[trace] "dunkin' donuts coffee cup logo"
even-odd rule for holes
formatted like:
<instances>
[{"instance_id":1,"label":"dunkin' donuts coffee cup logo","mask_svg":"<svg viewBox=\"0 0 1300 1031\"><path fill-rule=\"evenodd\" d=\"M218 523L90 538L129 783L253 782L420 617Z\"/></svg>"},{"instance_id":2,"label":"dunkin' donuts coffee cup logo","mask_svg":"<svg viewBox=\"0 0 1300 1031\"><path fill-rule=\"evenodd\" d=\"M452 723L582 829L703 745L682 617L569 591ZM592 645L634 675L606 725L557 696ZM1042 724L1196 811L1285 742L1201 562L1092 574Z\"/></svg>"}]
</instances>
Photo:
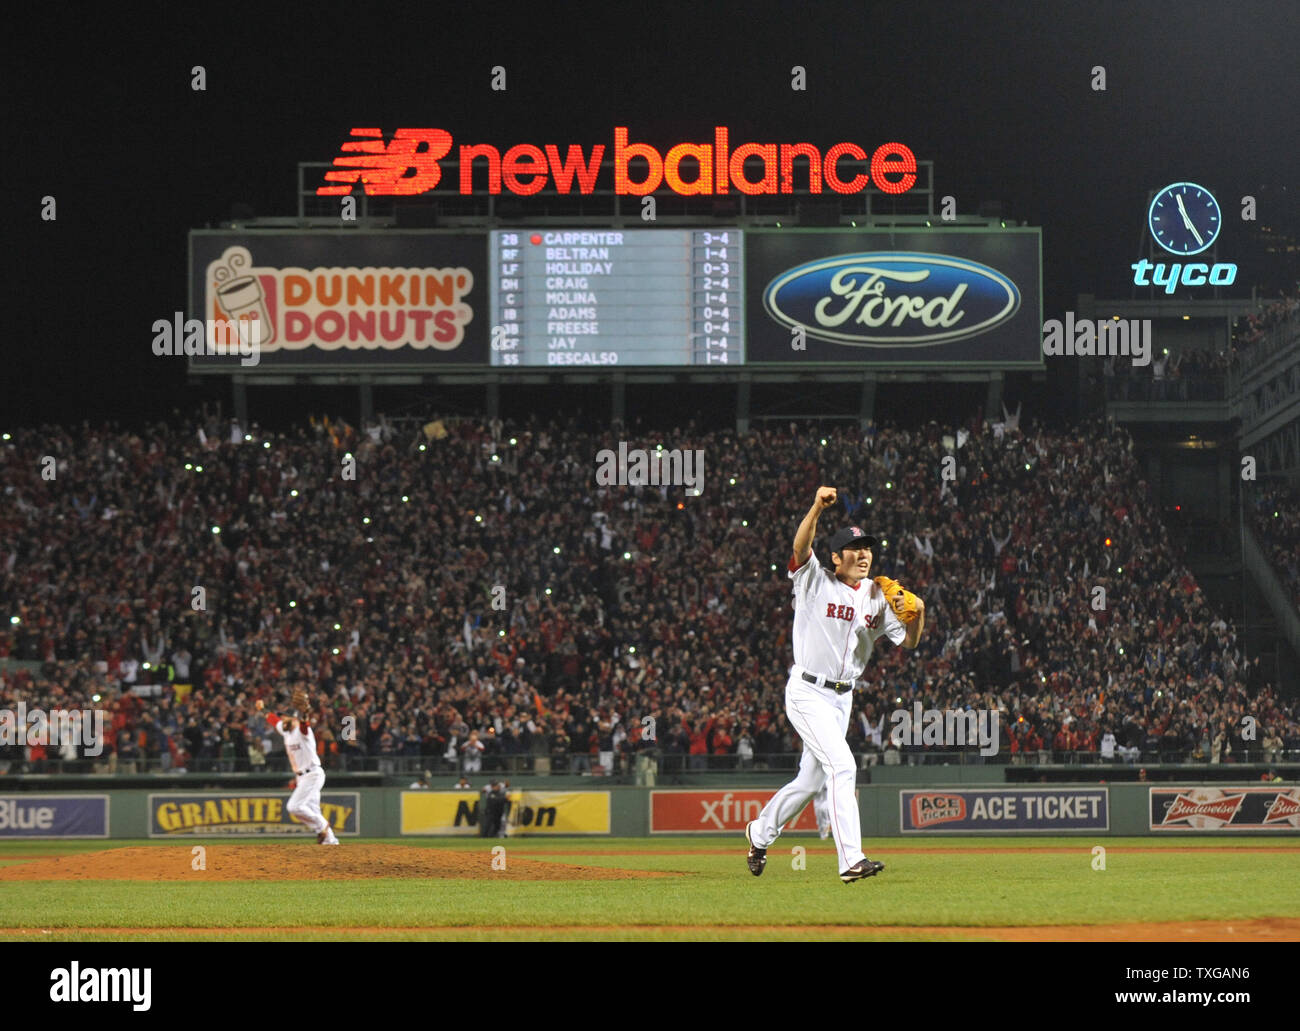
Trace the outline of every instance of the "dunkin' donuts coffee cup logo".
<instances>
[{"instance_id":1,"label":"dunkin' donuts coffee cup logo","mask_svg":"<svg viewBox=\"0 0 1300 1031\"><path fill-rule=\"evenodd\" d=\"M276 334L267 309L261 284L254 275L238 275L236 269L248 263L247 250L240 254L231 254L229 264L215 268L214 277L218 285L216 291L218 305L228 321L239 323L254 323L260 327L259 343L266 347L274 343Z\"/></svg>"},{"instance_id":2,"label":"dunkin' donuts coffee cup logo","mask_svg":"<svg viewBox=\"0 0 1300 1031\"><path fill-rule=\"evenodd\" d=\"M258 328L254 336L263 351L319 349L326 350L394 350L403 347L449 351L459 347L475 311L464 299L475 285L469 268L318 267L310 270L296 267L256 267L246 246L233 246L208 265L205 274L205 318L220 331L247 333L250 324Z\"/></svg>"}]
</instances>

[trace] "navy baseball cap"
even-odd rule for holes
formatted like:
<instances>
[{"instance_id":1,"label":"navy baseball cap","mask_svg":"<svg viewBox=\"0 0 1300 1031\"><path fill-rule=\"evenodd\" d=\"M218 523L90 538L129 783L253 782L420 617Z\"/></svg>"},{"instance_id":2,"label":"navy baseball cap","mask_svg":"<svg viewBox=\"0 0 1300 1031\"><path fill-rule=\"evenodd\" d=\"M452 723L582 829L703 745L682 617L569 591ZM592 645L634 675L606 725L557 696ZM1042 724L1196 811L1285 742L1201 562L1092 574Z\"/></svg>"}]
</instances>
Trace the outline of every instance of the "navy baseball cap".
<instances>
[{"instance_id":1,"label":"navy baseball cap","mask_svg":"<svg viewBox=\"0 0 1300 1031\"><path fill-rule=\"evenodd\" d=\"M841 552L845 547L862 548L875 548L878 543L876 538L866 533L859 526L848 526L838 530L829 540L829 548L832 553Z\"/></svg>"}]
</instances>

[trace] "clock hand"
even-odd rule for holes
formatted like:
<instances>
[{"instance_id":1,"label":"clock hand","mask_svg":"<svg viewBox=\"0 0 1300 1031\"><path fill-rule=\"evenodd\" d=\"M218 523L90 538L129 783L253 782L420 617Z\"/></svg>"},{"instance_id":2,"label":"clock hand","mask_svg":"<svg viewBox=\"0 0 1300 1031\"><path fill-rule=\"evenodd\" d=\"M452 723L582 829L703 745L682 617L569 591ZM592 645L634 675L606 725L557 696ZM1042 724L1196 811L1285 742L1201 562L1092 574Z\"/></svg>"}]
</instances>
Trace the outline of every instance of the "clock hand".
<instances>
[{"instance_id":1,"label":"clock hand","mask_svg":"<svg viewBox=\"0 0 1300 1031\"><path fill-rule=\"evenodd\" d=\"M1204 246L1204 242L1185 209L1181 195L1175 194L1176 201L1186 227L1190 230L1200 246Z\"/></svg>"}]
</instances>

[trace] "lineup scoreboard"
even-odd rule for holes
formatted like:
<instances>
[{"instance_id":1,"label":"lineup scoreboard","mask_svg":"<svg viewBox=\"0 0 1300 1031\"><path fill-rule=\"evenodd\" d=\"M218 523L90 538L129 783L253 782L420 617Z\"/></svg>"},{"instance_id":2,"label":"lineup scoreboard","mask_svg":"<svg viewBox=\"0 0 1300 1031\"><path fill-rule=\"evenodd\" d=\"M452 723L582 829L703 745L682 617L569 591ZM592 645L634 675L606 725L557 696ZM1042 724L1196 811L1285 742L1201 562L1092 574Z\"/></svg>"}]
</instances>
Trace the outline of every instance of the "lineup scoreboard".
<instances>
[{"instance_id":1,"label":"lineup scoreboard","mask_svg":"<svg viewBox=\"0 0 1300 1031\"><path fill-rule=\"evenodd\" d=\"M724 366L744 363L744 240L739 228L700 229L514 229L489 232L490 365L499 367L670 366Z\"/></svg>"},{"instance_id":2,"label":"lineup scoreboard","mask_svg":"<svg viewBox=\"0 0 1300 1031\"><path fill-rule=\"evenodd\" d=\"M511 372L590 373L640 369L655 379L665 370L805 369L832 364L848 368L1042 369L1041 230L1031 227L948 226L925 228L730 226L639 226L612 226L387 230L250 228L191 231L189 311L153 323L153 353L188 358L190 372L254 376L270 373L341 375L365 371L426 375L456 368L513 380Z\"/></svg>"}]
</instances>

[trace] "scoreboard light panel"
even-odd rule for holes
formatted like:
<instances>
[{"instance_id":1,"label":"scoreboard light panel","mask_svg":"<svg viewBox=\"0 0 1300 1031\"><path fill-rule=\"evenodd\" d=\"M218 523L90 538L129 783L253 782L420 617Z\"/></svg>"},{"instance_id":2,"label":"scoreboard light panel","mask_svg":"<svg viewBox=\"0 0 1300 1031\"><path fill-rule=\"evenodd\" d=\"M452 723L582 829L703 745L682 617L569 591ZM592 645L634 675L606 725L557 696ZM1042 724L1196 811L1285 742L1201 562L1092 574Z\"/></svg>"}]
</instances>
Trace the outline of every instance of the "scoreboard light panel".
<instances>
[{"instance_id":1,"label":"scoreboard light panel","mask_svg":"<svg viewBox=\"0 0 1300 1031\"><path fill-rule=\"evenodd\" d=\"M743 233L735 227L700 229L501 229L489 233L491 366L498 367L689 366L736 366L744 362Z\"/></svg>"}]
</instances>

